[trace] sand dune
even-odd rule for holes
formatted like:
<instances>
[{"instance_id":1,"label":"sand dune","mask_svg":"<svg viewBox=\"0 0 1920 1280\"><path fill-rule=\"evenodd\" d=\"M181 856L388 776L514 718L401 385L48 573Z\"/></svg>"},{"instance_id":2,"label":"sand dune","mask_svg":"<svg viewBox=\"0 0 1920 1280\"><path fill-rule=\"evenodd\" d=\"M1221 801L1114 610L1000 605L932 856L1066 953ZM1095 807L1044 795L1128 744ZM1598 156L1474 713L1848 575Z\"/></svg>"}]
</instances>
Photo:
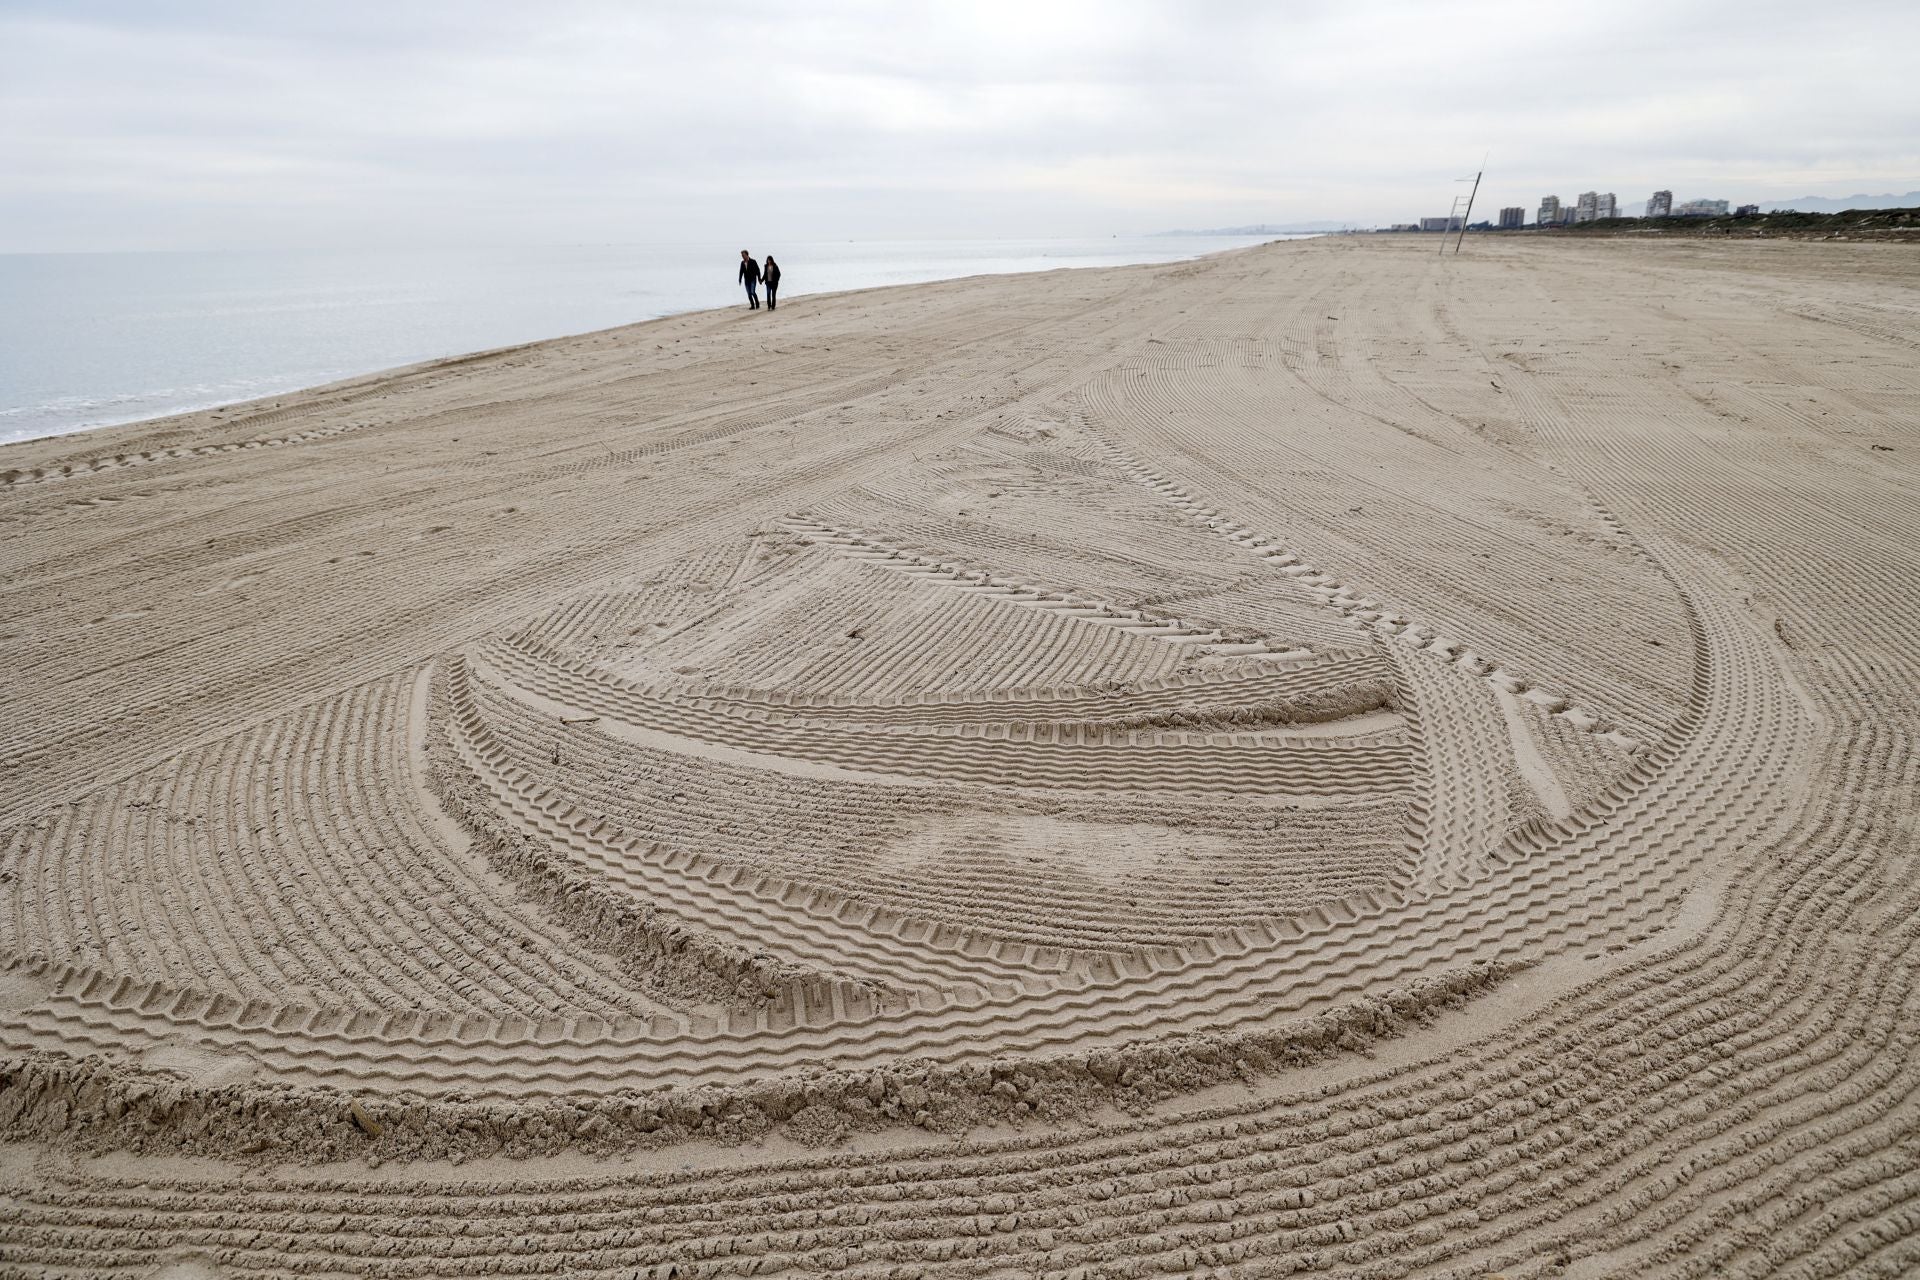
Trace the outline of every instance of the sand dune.
<instances>
[{"instance_id":1,"label":"sand dune","mask_svg":"<svg viewBox=\"0 0 1920 1280\"><path fill-rule=\"evenodd\" d=\"M223 1275L1902 1275L1920 1267L1920 828L1920 469L1919 259L1896 245L1476 242L1455 259L1415 236L1293 242L1186 264L972 280L792 301L782 313L712 312L409 369L256 404L1 449L7 723L0 754L0 1258L17 1274Z\"/></svg>"}]
</instances>

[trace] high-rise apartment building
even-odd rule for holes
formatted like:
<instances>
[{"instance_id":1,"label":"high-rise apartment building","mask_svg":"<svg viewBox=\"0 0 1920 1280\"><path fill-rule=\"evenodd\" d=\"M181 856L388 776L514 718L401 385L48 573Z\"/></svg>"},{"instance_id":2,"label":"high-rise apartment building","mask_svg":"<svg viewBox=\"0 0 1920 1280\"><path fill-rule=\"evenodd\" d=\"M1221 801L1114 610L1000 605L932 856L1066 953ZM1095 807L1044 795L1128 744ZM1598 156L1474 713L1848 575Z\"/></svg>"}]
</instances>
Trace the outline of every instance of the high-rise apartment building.
<instances>
[{"instance_id":1,"label":"high-rise apartment building","mask_svg":"<svg viewBox=\"0 0 1920 1280\"><path fill-rule=\"evenodd\" d=\"M1518 229L1524 226L1525 216L1525 208L1517 207L1504 207L1500 210L1498 225L1500 229Z\"/></svg>"},{"instance_id":2,"label":"high-rise apartment building","mask_svg":"<svg viewBox=\"0 0 1920 1280\"><path fill-rule=\"evenodd\" d=\"M1578 195L1573 222L1585 222L1617 216L1617 201L1615 193L1600 193L1591 191Z\"/></svg>"},{"instance_id":3,"label":"high-rise apartment building","mask_svg":"<svg viewBox=\"0 0 1920 1280\"><path fill-rule=\"evenodd\" d=\"M1663 218L1671 215L1673 203L1671 190L1661 190L1653 193L1646 207L1645 216L1649 218Z\"/></svg>"},{"instance_id":4,"label":"high-rise apartment building","mask_svg":"<svg viewBox=\"0 0 1920 1280\"><path fill-rule=\"evenodd\" d=\"M1675 216L1690 217L1704 217L1725 216L1728 212L1729 202L1725 200L1715 200L1697 199L1681 203L1674 211Z\"/></svg>"},{"instance_id":5,"label":"high-rise apartment building","mask_svg":"<svg viewBox=\"0 0 1920 1280\"><path fill-rule=\"evenodd\" d=\"M1424 232L1436 232L1455 231L1461 229L1461 219L1457 216L1450 217L1423 217L1420 221L1420 229Z\"/></svg>"},{"instance_id":6,"label":"high-rise apartment building","mask_svg":"<svg viewBox=\"0 0 1920 1280\"><path fill-rule=\"evenodd\" d=\"M1537 226L1545 227L1559 224L1562 220L1561 215L1562 204L1556 195L1547 195L1542 198L1536 217Z\"/></svg>"}]
</instances>

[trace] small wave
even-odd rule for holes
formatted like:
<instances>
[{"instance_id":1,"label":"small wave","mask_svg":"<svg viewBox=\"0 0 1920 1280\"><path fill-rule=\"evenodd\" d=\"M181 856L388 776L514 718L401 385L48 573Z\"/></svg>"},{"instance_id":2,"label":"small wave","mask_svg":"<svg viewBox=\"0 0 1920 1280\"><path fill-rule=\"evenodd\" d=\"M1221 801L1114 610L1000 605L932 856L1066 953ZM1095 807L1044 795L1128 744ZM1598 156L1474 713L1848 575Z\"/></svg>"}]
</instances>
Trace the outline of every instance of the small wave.
<instances>
[{"instance_id":1,"label":"small wave","mask_svg":"<svg viewBox=\"0 0 1920 1280\"><path fill-rule=\"evenodd\" d=\"M90 396L55 397L35 404L0 409L0 443L11 443L209 409L322 383L344 376L342 371L320 370L283 377L235 379L220 382Z\"/></svg>"}]
</instances>

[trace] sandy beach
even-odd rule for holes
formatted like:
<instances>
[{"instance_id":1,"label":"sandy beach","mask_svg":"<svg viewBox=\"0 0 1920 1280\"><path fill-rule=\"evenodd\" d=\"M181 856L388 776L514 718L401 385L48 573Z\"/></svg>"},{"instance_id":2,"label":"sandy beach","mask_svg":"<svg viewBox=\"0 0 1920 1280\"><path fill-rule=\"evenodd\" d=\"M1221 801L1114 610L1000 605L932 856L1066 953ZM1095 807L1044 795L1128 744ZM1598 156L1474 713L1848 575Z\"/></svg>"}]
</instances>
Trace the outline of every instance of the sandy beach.
<instances>
[{"instance_id":1,"label":"sandy beach","mask_svg":"<svg viewBox=\"0 0 1920 1280\"><path fill-rule=\"evenodd\" d=\"M1470 238L1457 258L1423 235L1293 241L1185 263L958 280L701 313L411 368L246 405L0 448L5 726L0 743L0 1267L7 1275L224 1276L1797 1276L1914 1274L1920 1249L1920 257L1898 244Z\"/></svg>"}]
</instances>

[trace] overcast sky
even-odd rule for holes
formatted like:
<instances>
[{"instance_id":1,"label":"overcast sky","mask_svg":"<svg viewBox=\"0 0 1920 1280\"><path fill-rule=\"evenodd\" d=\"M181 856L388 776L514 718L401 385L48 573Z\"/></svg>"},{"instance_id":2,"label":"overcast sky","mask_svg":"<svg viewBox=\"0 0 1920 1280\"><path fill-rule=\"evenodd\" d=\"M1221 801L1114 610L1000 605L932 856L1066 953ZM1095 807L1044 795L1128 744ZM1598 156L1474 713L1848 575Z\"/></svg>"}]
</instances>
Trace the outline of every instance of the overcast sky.
<instances>
[{"instance_id":1,"label":"overcast sky","mask_svg":"<svg viewBox=\"0 0 1920 1280\"><path fill-rule=\"evenodd\" d=\"M719 240L1084 235L1324 218L1373 225L1446 212L1460 178L1490 153L1482 209L1597 188L1636 204L1653 189L1738 200L1920 189L1920 0L1687 0L1184 3L868 3L855 0L658 4L577 0L185 3L0 0L0 251Z\"/></svg>"}]
</instances>

